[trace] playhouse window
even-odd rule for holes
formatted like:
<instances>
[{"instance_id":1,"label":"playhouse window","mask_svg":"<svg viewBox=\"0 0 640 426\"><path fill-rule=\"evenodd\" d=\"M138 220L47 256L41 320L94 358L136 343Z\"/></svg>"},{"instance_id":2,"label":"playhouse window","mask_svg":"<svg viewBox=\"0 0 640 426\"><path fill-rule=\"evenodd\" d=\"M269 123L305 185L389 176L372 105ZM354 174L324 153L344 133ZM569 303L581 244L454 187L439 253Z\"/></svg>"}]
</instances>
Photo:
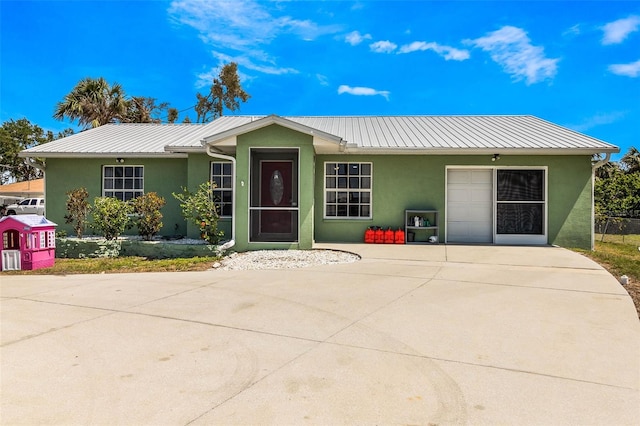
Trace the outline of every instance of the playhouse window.
<instances>
[{"instance_id":1,"label":"playhouse window","mask_svg":"<svg viewBox=\"0 0 640 426\"><path fill-rule=\"evenodd\" d=\"M232 217L233 189L233 175L232 164L229 162L211 162L211 180L215 185L216 187L213 191L214 198L219 208L219 215L222 217Z\"/></svg>"},{"instance_id":2,"label":"playhouse window","mask_svg":"<svg viewBox=\"0 0 640 426\"><path fill-rule=\"evenodd\" d=\"M336 163L326 162L325 167L325 218L372 218L371 198L372 182L372 163Z\"/></svg>"},{"instance_id":3,"label":"playhouse window","mask_svg":"<svg viewBox=\"0 0 640 426\"><path fill-rule=\"evenodd\" d=\"M108 197L113 197L125 201L135 198L144 194L144 166L103 166L103 196Z\"/></svg>"},{"instance_id":4,"label":"playhouse window","mask_svg":"<svg viewBox=\"0 0 640 426\"><path fill-rule=\"evenodd\" d=\"M8 250L16 250L20 249L19 238L19 232L16 230L8 230L3 233L3 249Z\"/></svg>"},{"instance_id":5,"label":"playhouse window","mask_svg":"<svg viewBox=\"0 0 640 426\"><path fill-rule=\"evenodd\" d=\"M46 237L46 233L44 232L39 232L40 238L40 248L45 248L46 246L46 241L47 243Z\"/></svg>"},{"instance_id":6,"label":"playhouse window","mask_svg":"<svg viewBox=\"0 0 640 426\"><path fill-rule=\"evenodd\" d=\"M47 246L50 247L55 247L55 232L53 231L47 231Z\"/></svg>"}]
</instances>

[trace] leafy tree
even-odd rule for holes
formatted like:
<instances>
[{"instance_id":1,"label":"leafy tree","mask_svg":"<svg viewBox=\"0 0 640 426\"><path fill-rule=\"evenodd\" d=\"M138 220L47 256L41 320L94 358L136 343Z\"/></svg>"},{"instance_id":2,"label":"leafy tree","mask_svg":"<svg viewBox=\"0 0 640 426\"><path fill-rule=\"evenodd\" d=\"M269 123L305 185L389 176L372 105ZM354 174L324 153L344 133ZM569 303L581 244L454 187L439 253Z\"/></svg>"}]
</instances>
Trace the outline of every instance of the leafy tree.
<instances>
[{"instance_id":1,"label":"leafy tree","mask_svg":"<svg viewBox=\"0 0 640 426\"><path fill-rule=\"evenodd\" d=\"M86 218L90 209L90 204L88 201L88 192L85 187L80 187L67 192L67 196L66 209L68 214L64 216L66 223L72 223L73 228L78 238L82 238L86 223Z\"/></svg>"},{"instance_id":2,"label":"leafy tree","mask_svg":"<svg viewBox=\"0 0 640 426\"><path fill-rule=\"evenodd\" d=\"M96 197L91 211L93 219L92 227L98 231L105 239L110 240L117 239L130 224L129 216L133 211L131 204L112 197Z\"/></svg>"},{"instance_id":3,"label":"leafy tree","mask_svg":"<svg viewBox=\"0 0 640 426\"><path fill-rule=\"evenodd\" d=\"M233 112L240 108L240 101L246 102L251 97L241 87L240 79L237 73L237 63L232 62L223 66L218 76L214 78L208 94L204 95L200 93L196 93L197 101L195 108L197 115L197 122L205 123L223 115L224 107Z\"/></svg>"},{"instance_id":4,"label":"leafy tree","mask_svg":"<svg viewBox=\"0 0 640 426\"><path fill-rule=\"evenodd\" d=\"M25 163L25 159L18 156L20 151L66 136L73 134L73 129L67 129L57 135L50 131L44 132L42 128L32 123L27 118L23 118L18 120L11 119L4 122L0 128L0 183L4 184L8 182L30 180L42 177L42 172L32 166Z\"/></svg>"},{"instance_id":5,"label":"leafy tree","mask_svg":"<svg viewBox=\"0 0 640 426\"><path fill-rule=\"evenodd\" d=\"M199 228L201 238L211 244L217 244L224 233L217 230L217 225L219 217L218 212L218 207L214 200L214 195L213 191L216 185L211 182L205 182L199 186L198 190L194 193L183 187L183 192L178 194L173 193L173 196L180 202L180 206L182 210L183 217L194 224Z\"/></svg>"},{"instance_id":6,"label":"leafy tree","mask_svg":"<svg viewBox=\"0 0 640 426\"><path fill-rule=\"evenodd\" d=\"M146 240L151 240L153 236L159 232L163 225L162 220L161 222L163 216L160 210L166 203L165 199L159 196L154 192L149 192L130 201L133 207L133 210L137 215L135 222L138 228L138 233Z\"/></svg>"},{"instance_id":7,"label":"leafy tree","mask_svg":"<svg viewBox=\"0 0 640 426\"><path fill-rule=\"evenodd\" d=\"M596 178L605 179L612 177L615 173L619 171L619 167L617 163L611 161L602 165L596 169L595 174ZM601 159L600 158L596 158L596 161Z\"/></svg>"},{"instance_id":8,"label":"leafy tree","mask_svg":"<svg viewBox=\"0 0 640 426\"><path fill-rule=\"evenodd\" d=\"M127 103L127 114L123 121L134 123L161 123L162 121L160 117L168 107L169 103L165 102L156 105L156 99L149 97L137 97L133 96Z\"/></svg>"},{"instance_id":9,"label":"leafy tree","mask_svg":"<svg viewBox=\"0 0 640 426\"><path fill-rule=\"evenodd\" d=\"M173 124L178 118L179 111L175 108L168 108L167 113L167 122Z\"/></svg>"},{"instance_id":10,"label":"leafy tree","mask_svg":"<svg viewBox=\"0 0 640 426\"><path fill-rule=\"evenodd\" d=\"M622 166L627 173L631 173L640 172L640 152L635 147L631 147L627 153L623 156L621 160Z\"/></svg>"},{"instance_id":11,"label":"leafy tree","mask_svg":"<svg viewBox=\"0 0 640 426\"><path fill-rule=\"evenodd\" d=\"M85 128L90 127L94 128L106 124L126 120L128 105L124 90L120 84L116 83L111 85L102 77L95 79L88 77L81 80L56 106L53 117L59 120L67 118L73 121L78 120L79 124Z\"/></svg>"},{"instance_id":12,"label":"leafy tree","mask_svg":"<svg viewBox=\"0 0 640 426\"><path fill-rule=\"evenodd\" d=\"M638 154L638 150L632 147L622 158L620 163L613 162L605 165L596 171L596 176L594 190L596 216L600 219L611 215L626 216L633 214L634 211L640 210L640 164ZM599 170L606 167L605 171Z\"/></svg>"}]
</instances>

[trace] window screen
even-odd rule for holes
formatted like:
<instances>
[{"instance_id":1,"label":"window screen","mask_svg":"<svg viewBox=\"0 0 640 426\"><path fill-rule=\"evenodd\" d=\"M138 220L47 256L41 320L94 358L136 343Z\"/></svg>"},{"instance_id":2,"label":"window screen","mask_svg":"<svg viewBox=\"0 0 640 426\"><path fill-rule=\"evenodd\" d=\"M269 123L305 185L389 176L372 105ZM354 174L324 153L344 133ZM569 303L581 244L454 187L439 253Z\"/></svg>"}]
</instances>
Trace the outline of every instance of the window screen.
<instances>
[{"instance_id":1,"label":"window screen","mask_svg":"<svg viewBox=\"0 0 640 426\"><path fill-rule=\"evenodd\" d=\"M506 169L497 171L497 234L517 234L540 235L544 234L545 190L545 170L516 170Z\"/></svg>"}]
</instances>

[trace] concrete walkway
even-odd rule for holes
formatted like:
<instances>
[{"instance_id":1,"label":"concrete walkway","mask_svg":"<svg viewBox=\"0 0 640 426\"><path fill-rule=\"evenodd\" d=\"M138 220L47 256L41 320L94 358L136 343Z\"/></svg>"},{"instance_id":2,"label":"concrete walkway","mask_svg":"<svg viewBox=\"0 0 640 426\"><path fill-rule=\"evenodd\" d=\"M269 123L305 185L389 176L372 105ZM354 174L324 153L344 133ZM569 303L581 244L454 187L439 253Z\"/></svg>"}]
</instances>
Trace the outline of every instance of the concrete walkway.
<instances>
[{"instance_id":1,"label":"concrete walkway","mask_svg":"<svg viewBox=\"0 0 640 426\"><path fill-rule=\"evenodd\" d=\"M1 393L0 424L209 425L213 424L336 425L399 424L640 425L640 325L631 299L613 277L590 260L561 248L543 247L317 245L359 253L364 258L357 263L286 270L48 276L0 276L1 314Z\"/></svg>"}]
</instances>

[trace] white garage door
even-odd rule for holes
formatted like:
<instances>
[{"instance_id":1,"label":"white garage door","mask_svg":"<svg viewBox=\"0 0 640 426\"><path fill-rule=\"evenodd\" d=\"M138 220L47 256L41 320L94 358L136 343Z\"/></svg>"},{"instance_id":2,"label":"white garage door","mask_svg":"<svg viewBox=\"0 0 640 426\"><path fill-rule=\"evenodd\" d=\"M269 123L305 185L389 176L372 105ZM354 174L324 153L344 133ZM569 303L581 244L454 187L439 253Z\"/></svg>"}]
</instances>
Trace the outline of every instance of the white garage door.
<instances>
[{"instance_id":1,"label":"white garage door","mask_svg":"<svg viewBox=\"0 0 640 426\"><path fill-rule=\"evenodd\" d=\"M447 209L446 213L447 221L447 242L470 243L493 243L492 183L494 172L490 169L450 169L447 173Z\"/></svg>"}]
</instances>

